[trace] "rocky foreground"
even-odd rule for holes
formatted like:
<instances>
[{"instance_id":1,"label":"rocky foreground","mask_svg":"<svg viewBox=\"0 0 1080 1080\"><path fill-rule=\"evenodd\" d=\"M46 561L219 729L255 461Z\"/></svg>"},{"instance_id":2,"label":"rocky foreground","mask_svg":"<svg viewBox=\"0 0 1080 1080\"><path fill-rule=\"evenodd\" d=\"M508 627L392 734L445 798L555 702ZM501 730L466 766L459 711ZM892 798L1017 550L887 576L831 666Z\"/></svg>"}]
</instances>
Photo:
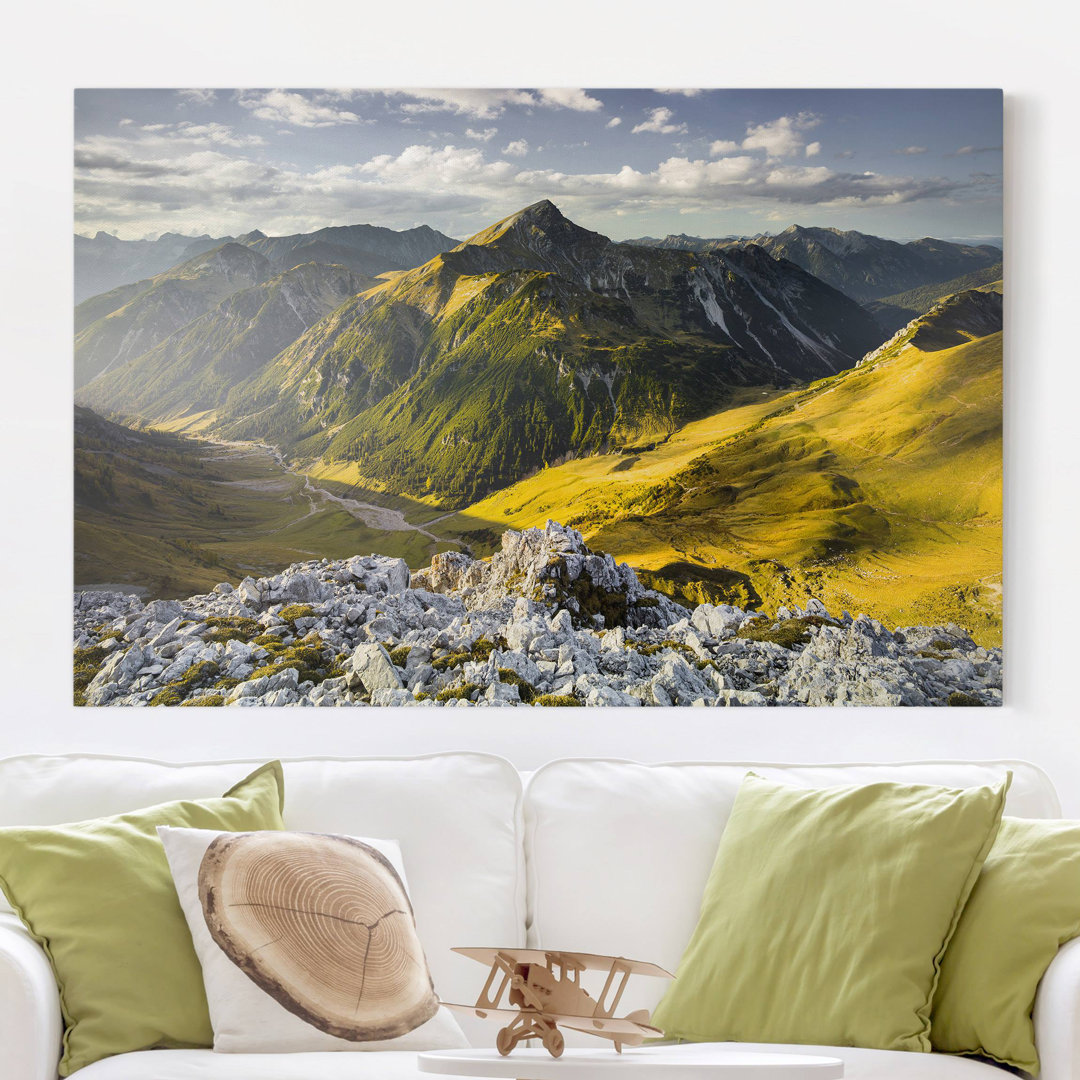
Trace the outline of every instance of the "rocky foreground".
<instances>
[{"instance_id":1,"label":"rocky foreground","mask_svg":"<svg viewBox=\"0 0 1080 1080\"><path fill-rule=\"evenodd\" d=\"M579 532L550 521L546 528L504 533L501 550L486 562L453 551L434 557L430 568L411 574L404 561L375 555L295 564L273 577L218 584L210 594L144 604L133 596L112 592L75 593L75 704L219 706L508 705L1000 705L1002 650L981 648L958 625L906 627L891 632L870 617L831 616L817 599L771 618L723 604L686 608L641 585L631 567L587 549Z\"/></svg>"}]
</instances>

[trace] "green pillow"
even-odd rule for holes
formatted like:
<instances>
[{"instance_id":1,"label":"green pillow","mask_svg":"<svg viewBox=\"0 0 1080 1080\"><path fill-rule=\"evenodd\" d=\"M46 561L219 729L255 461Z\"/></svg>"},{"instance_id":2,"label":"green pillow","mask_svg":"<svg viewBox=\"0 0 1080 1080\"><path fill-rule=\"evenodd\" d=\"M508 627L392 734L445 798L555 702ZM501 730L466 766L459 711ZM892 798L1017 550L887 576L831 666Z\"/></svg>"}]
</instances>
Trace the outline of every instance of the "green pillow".
<instances>
[{"instance_id":1,"label":"green pillow","mask_svg":"<svg viewBox=\"0 0 1080 1080\"><path fill-rule=\"evenodd\" d=\"M1037 986L1060 946L1080 934L1080 821L1024 820L1005 818L944 957L932 1018L933 1049L956 1053L976 1053L1036 1075L1039 1068L1032 1017Z\"/></svg>"},{"instance_id":2,"label":"green pillow","mask_svg":"<svg viewBox=\"0 0 1080 1080\"><path fill-rule=\"evenodd\" d=\"M116 816L53 827L0 827L0 888L33 937L45 948L57 979L65 1025L61 1077L110 1055L152 1048L210 1047L213 1036L199 963L156 828L160 825L232 831L282 829L283 777L279 761L260 768L219 798L172 802Z\"/></svg>"},{"instance_id":3,"label":"green pillow","mask_svg":"<svg viewBox=\"0 0 1080 1080\"><path fill-rule=\"evenodd\" d=\"M692 1040L819 1044L914 1051L930 1051L930 1010L942 956L996 834L1011 773L1000 786L956 790L930 786L888 783L804 790L748 774L740 788L705 890L700 918L672 983L652 1019L670 1037Z\"/></svg>"}]
</instances>

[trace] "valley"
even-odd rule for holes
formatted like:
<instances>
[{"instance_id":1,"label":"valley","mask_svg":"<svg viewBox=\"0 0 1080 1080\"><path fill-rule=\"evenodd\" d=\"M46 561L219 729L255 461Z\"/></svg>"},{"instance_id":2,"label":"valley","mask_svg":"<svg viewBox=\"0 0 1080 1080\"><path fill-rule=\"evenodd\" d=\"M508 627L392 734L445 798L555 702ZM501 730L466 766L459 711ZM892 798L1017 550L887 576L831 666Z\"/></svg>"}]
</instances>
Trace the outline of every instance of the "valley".
<instances>
[{"instance_id":1,"label":"valley","mask_svg":"<svg viewBox=\"0 0 1080 1080\"><path fill-rule=\"evenodd\" d=\"M438 551L460 548L459 542L445 542L429 530L406 521L401 505L379 505L335 492L286 465L274 449L265 445L200 441L160 431L137 432L111 423L84 409L77 409L75 455L75 587L110 586L154 597L176 598L251 574L272 574L296 561L313 558L343 558L362 550L380 550L420 566Z\"/></svg>"}]
</instances>

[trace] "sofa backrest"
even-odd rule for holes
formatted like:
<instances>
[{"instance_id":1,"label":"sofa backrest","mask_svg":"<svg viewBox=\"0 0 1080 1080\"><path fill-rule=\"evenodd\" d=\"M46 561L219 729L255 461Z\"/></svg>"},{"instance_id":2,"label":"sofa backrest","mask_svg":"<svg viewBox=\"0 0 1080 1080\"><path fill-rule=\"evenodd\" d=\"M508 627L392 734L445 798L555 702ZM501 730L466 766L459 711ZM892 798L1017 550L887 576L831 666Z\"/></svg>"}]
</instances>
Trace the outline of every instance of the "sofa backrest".
<instances>
[{"instance_id":1,"label":"sofa backrest","mask_svg":"<svg viewBox=\"0 0 1080 1080\"><path fill-rule=\"evenodd\" d=\"M285 760L286 824L293 829L396 839L401 845L419 929L438 991L445 1001L473 1002L485 975L477 965L449 951L463 945L530 946L607 953L656 962L674 971L697 920L701 895L739 784L748 770L806 787L865 783L886 779L960 787L999 782L1009 769L1014 774L1005 813L1023 817L1058 817L1061 809L1051 781L1040 769L1023 762L796 765L713 763L646 764L594 759L554 761L528 775L523 797L520 774L505 760L484 754L454 753L415 758ZM0 759L0 825L53 824L111 814L170 800L220 795L260 763L256 760L184 764L84 755ZM639 977L629 983L619 1011L655 1007L665 983ZM479 1046L491 1043L490 1025L462 1018L467 1033ZM569 1043L588 1044L589 1038L568 1033Z\"/></svg>"},{"instance_id":2,"label":"sofa backrest","mask_svg":"<svg viewBox=\"0 0 1080 1080\"><path fill-rule=\"evenodd\" d=\"M453 946L499 943L523 946L526 908L521 783L517 771L504 759L476 753L449 753L409 759L285 760L285 822L290 829L392 839L400 844L418 926L438 993L447 1001L474 1001L478 974L475 964L451 952ZM177 764L93 756L27 757L0 760L0 826L56 824L118 813L171 800L220 795L261 763L253 761ZM481 1022L465 1026L471 1037Z\"/></svg>"},{"instance_id":3,"label":"sofa backrest","mask_svg":"<svg viewBox=\"0 0 1080 1080\"><path fill-rule=\"evenodd\" d=\"M1052 782L1039 768L1023 762L953 763L949 762L855 765L798 765L703 763L646 765L632 762L586 759L554 761L531 774L525 793L526 850L529 906L528 940L530 947L589 951L654 962L674 972L697 921L704 887L739 785L747 771L808 787L862 784L885 780L963 787L1000 782L1007 770L1014 773L1005 813L1022 817L1060 817L1060 806ZM619 1011L655 1007L667 984L662 979L631 978Z\"/></svg>"}]
</instances>

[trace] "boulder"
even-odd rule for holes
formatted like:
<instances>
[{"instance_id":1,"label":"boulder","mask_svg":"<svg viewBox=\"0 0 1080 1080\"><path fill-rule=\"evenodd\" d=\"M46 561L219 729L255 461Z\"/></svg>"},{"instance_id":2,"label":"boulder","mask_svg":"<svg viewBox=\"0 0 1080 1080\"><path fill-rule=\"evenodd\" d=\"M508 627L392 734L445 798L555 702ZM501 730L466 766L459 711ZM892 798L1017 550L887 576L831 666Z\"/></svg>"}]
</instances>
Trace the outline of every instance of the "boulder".
<instances>
[{"instance_id":1,"label":"boulder","mask_svg":"<svg viewBox=\"0 0 1080 1080\"><path fill-rule=\"evenodd\" d=\"M403 685L400 675L382 644L375 642L369 642L357 646L348 662L345 679L350 690L362 688L371 694L380 689L401 689Z\"/></svg>"}]
</instances>

